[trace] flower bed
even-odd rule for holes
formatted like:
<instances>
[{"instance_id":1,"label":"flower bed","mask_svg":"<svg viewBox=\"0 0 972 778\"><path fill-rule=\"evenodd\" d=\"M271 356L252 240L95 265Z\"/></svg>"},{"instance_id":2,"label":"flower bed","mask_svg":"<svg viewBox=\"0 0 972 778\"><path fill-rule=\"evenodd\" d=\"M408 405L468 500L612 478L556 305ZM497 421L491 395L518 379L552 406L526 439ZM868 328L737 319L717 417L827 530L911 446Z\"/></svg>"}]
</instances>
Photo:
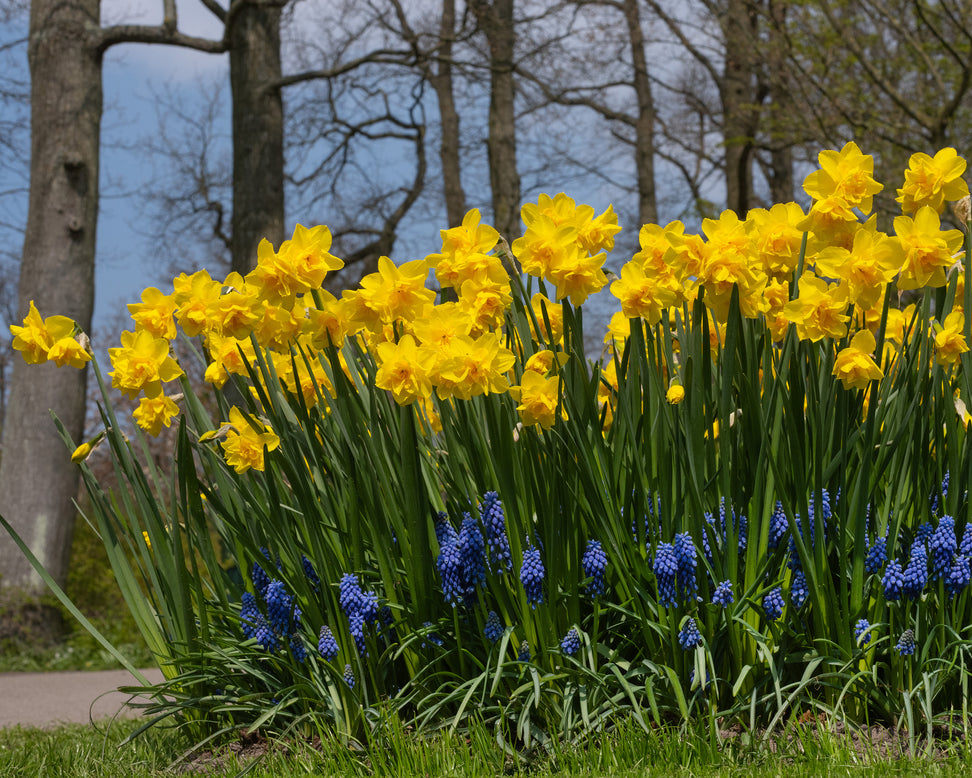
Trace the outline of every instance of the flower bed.
<instances>
[{"instance_id":1,"label":"flower bed","mask_svg":"<svg viewBox=\"0 0 972 778\"><path fill-rule=\"evenodd\" d=\"M887 234L868 215L878 190L870 157L850 145L820 154L821 168L805 180L811 210L790 203L704 221L698 236L678 222L641 227L640 249L611 283L603 267L620 226L611 208L601 215L561 194L522 207L526 232L509 245L472 210L458 227L443 231L441 252L397 267L388 258L338 299L322 288L327 273L339 269L327 227L301 228L276 251L264 240L254 272L217 281L203 271L175 279L170 295L151 288L130 309L135 326L111 352L110 388L94 364L104 398L102 434L75 449L110 558L136 620L170 680L158 715L180 714L204 730L246 724L284 731L296 726L360 736L396 715L428 728L484 720L509 741L582 736L626 716L640 724L730 714L766 727L815 707L847 719L927 724L968 704L972 459L969 442L969 244L961 231L941 227L945 203L958 200L968 227L965 163L951 150L913 157L898 198L904 211ZM28 360L81 366L92 357L62 317L43 319L33 306L14 342ZM587 356L582 311L588 296L607 286L620 303L598 360ZM144 438L172 425L178 429L173 475L159 472L145 455ZM103 437L125 488L105 494L84 461ZM193 387L173 353L175 338L193 345L208 387ZM112 410L112 389L141 400L132 422ZM454 299L446 303L428 284L430 274Z\"/></svg>"}]
</instances>

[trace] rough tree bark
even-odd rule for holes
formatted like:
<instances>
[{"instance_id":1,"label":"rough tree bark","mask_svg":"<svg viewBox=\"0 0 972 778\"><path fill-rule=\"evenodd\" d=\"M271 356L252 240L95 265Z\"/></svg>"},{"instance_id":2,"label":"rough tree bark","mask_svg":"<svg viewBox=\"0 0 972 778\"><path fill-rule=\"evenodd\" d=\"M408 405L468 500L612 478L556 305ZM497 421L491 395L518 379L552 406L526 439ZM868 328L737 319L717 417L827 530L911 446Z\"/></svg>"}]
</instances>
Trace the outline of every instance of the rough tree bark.
<instances>
[{"instance_id":1,"label":"rough tree bark","mask_svg":"<svg viewBox=\"0 0 972 778\"><path fill-rule=\"evenodd\" d=\"M258 243L265 237L278 248L284 237L284 140L282 96L278 85L281 75L280 34L281 9L285 2L274 3L234 0L224 20L230 51L230 75L232 98L233 169L233 198L231 244L232 269L243 274L255 267Z\"/></svg>"},{"instance_id":2,"label":"rough tree bark","mask_svg":"<svg viewBox=\"0 0 972 778\"><path fill-rule=\"evenodd\" d=\"M454 0L443 0L440 24L440 36L437 50L435 71L430 80L436 95L440 117L440 158L448 223L450 227L459 226L466 212L465 196L461 181L460 144L460 123L454 97L452 73L452 57L456 18Z\"/></svg>"},{"instance_id":3,"label":"rough tree bark","mask_svg":"<svg viewBox=\"0 0 972 778\"><path fill-rule=\"evenodd\" d=\"M514 0L471 0L470 5L487 40L490 54L490 97L487 148L493 209L493 226L509 241L520 235L520 180L516 160L514 56L515 31L514 26Z\"/></svg>"},{"instance_id":4,"label":"rough tree bark","mask_svg":"<svg viewBox=\"0 0 972 778\"><path fill-rule=\"evenodd\" d=\"M101 57L96 39L88 31L99 24L100 0L34 0L30 11L28 53L31 81L31 181L18 296L19 315L24 316L32 299L43 315L62 314L72 318L86 331L90 331L94 286L93 274L99 186L99 142L102 107ZM55 412L76 441L84 432L86 371L44 365L29 366L19 359L14 362L0 468L0 510L57 581L65 581L79 475L52 422L49 409ZM6 535L0 538L0 568L3 586L36 591L42 588L41 580Z\"/></svg>"},{"instance_id":5,"label":"rough tree bark","mask_svg":"<svg viewBox=\"0 0 972 778\"><path fill-rule=\"evenodd\" d=\"M640 224L656 223L657 219L657 203L654 172L655 145L654 140L656 116L645 52L645 43L641 22L638 0L623 0L623 9L631 46L633 70L633 82L638 110L635 122L635 143L634 147L638 194Z\"/></svg>"},{"instance_id":6,"label":"rough tree bark","mask_svg":"<svg viewBox=\"0 0 972 778\"><path fill-rule=\"evenodd\" d=\"M31 180L18 295L19 314L24 316L32 299L43 315L61 314L73 318L85 332L90 330L94 296L95 238L98 208L103 53L112 45L128 42L167 43L212 52L225 51L225 43L184 36L177 31L175 0L163 0L164 22L158 26L123 25L100 28L100 0L32 0L29 20L28 55L31 78ZM0 464L0 510L58 584L65 582L75 515L78 474L51 420L50 411L55 412L74 441L84 434L86 372L50 365L28 366L18 359L13 370ZM0 585L33 593L42 592L41 580L5 533L0 538Z\"/></svg>"},{"instance_id":7,"label":"rough tree bark","mask_svg":"<svg viewBox=\"0 0 972 778\"><path fill-rule=\"evenodd\" d=\"M755 32L758 16L751 0L727 0L722 21L725 45L723 73L720 91L722 99L727 199L727 207L743 217L751 207L753 188L752 174L755 151L755 136L758 125L758 110L754 93L756 85L754 54Z\"/></svg>"}]
</instances>

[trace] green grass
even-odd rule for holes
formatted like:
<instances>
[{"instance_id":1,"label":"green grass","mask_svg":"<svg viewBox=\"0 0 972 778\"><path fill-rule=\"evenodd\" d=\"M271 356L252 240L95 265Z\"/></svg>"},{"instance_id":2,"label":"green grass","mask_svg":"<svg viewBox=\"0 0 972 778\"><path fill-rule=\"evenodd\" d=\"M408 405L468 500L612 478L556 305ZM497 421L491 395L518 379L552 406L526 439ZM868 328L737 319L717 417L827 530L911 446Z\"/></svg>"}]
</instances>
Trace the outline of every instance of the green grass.
<instances>
[{"instance_id":1,"label":"green grass","mask_svg":"<svg viewBox=\"0 0 972 778\"><path fill-rule=\"evenodd\" d=\"M332 741L317 749L302 743L272 746L261 759L239 758L229 745L192 764L192 775L232 776L249 766L248 775L278 778L292 776L460 776L472 778L507 775L620 776L672 775L685 776L820 776L876 776L917 774L950 776L967 775L972 764L968 751L936 748L933 755L890 759L855 751L846 737L791 738L773 751L748 749L739 738L714 746L704 733L670 730L647 734L627 730L602 737L600 742L584 746L558 746L548 753L534 753L527 758L511 756L497 746L490 731L480 728L469 734L418 739L412 732L394 732L370 754ZM123 742L138 724L128 721L102 727L75 725L49 730L15 728L0 732L0 774L8 778L43 776L81 778L140 778L187 773L187 764L179 760L190 746L178 730L153 729L129 743Z\"/></svg>"}]
</instances>

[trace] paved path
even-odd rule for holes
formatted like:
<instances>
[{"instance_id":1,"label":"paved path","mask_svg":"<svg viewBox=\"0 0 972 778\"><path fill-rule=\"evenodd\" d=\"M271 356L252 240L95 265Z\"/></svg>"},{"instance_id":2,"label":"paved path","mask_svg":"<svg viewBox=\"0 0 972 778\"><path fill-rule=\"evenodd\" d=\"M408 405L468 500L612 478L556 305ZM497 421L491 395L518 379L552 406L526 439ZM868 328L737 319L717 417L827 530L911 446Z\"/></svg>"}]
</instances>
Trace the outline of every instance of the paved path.
<instances>
[{"instance_id":1,"label":"paved path","mask_svg":"<svg viewBox=\"0 0 972 778\"><path fill-rule=\"evenodd\" d=\"M121 711L121 715L136 716L138 712L124 706L129 696L117 692L119 686L135 686L137 682L130 673L124 670L109 671L32 673L0 673L0 729L14 725L48 727L63 723L87 723L91 720L110 718ZM164 679L159 669L141 670L150 683L159 683Z\"/></svg>"}]
</instances>

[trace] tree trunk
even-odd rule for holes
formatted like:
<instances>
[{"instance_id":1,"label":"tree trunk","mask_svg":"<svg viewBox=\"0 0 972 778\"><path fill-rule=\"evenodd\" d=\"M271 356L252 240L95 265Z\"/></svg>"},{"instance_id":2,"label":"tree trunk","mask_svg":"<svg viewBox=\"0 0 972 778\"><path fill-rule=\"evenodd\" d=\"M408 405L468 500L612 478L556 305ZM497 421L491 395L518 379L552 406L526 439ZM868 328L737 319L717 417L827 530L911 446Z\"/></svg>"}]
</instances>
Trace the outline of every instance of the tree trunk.
<instances>
[{"instance_id":1,"label":"tree trunk","mask_svg":"<svg viewBox=\"0 0 972 778\"><path fill-rule=\"evenodd\" d=\"M645 45L639 10L638 0L623 0L623 9L630 39L634 74L633 85L635 90L638 112L635 124L635 163L638 188L639 210L639 224L655 223L657 219L657 207L654 174L654 148L655 112L645 53Z\"/></svg>"},{"instance_id":2,"label":"tree trunk","mask_svg":"<svg viewBox=\"0 0 972 778\"><path fill-rule=\"evenodd\" d=\"M755 39L756 14L750 0L729 0L725 11L724 28L725 52L722 91L727 200L727 207L744 218L751 205L752 191L752 172L755 147L756 109L754 92L756 83L753 50Z\"/></svg>"},{"instance_id":3,"label":"tree trunk","mask_svg":"<svg viewBox=\"0 0 972 778\"><path fill-rule=\"evenodd\" d=\"M459 152L460 124L454 98L452 74L452 54L455 35L455 0L443 0L440 27L440 36L435 73L430 80L436 94L440 117L441 136L440 153L448 226L453 227L460 225L467 209L461 181L461 165Z\"/></svg>"},{"instance_id":4,"label":"tree trunk","mask_svg":"<svg viewBox=\"0 0 972 778\"><path fill-rule=\"evenodd\" d=\"M490 51L490 97L487 146L493 209L493 225L507 241L518 237L521 232L519 213L520 205L520 181L516 161L514 55L514 0L476 0L470 4L487 39Z\"/></svg>"},{"instance_id":5,"label":"tree trunk","mask_svg":"<svg viewBox=\"0 0 972 778\"><path fill-rule=\"evenodd\" d=\"M787 1L769 0L768 50L766 60L769 71L769 95L770 99L769 138L771 156L769 173L770 199L772 203L788 202L794 198L795 191L792 132L787 132L786 122L797 115L795 107L786 59L787 38L785 33Z\"/></svg>"},{"instance_id":6,"label":"tree trunk","mask_svg":"<svg viewBox=\"0 0 972 778\"><path fill-rule=\"evenodd\" d=\"M90 331L94 292L94 268L99 178L99 137L102 108L101 58L91 31L98 30L101 0L32 0L30 16L28 52L31 80L31 163L29 205L19 283L19 313L24 316L32 299L43 316L61 314L73 318L84 331ZM78 489L78 472L47 411L53 409L76 442L84 435L86 371L52 365L30 366L17 358L13 367L0 466L0 509L57 583L64 585L75 516L73 501ZM41 580L5 533L0 533L0 566L4 585L37 592L43 589Z\"/></svg>"},{"instance_id":7,"label":"tree trunk","mask_svg":"<svg viewBox=\"0 0 972 778\"><path fill-rule=\"evenodd\" d=\"M231 245L232 269L243 274L255 267L258 243L265 237L278 248L284 237L283 112L280 88L269 86L281 78L280 37L281 6L271 4L260 4L246 0L234 0L228 17L230 53L230 75L232 99L233 171L233 200Z\"/></svg>"}]
</instances>

